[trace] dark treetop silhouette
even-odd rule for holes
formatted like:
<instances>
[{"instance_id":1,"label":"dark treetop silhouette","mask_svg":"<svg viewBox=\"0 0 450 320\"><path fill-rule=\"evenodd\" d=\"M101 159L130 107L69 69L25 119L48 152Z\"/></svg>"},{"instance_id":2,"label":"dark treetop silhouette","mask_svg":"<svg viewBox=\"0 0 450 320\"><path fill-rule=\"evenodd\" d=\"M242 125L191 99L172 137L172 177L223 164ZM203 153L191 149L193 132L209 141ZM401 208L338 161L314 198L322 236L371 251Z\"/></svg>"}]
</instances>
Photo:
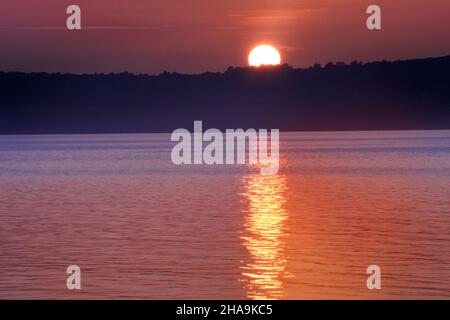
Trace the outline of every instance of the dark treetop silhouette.
<instances>
[{"instance_id":1,"label":"dark treetop silhouette","mask_svg":"<svg viewBox=\"0 0 450 320\"><path fill-rule=\"evenodd\" d=\"M0 73L0 134L61 133L107 133L168 132L181 127L191 129L194 120L202 120L207 128L278 128L282 130L368 130L391 129L450 129L450 56L444 57L391 62L353 63L349 65L341 63L302 69L293 69L287 65L263 68L229 68L225 73L206 73L198 75L186 75L174 73L164 73L158 76L122 74L81 75L34 73Z\"/></svg>"}]
</instances>

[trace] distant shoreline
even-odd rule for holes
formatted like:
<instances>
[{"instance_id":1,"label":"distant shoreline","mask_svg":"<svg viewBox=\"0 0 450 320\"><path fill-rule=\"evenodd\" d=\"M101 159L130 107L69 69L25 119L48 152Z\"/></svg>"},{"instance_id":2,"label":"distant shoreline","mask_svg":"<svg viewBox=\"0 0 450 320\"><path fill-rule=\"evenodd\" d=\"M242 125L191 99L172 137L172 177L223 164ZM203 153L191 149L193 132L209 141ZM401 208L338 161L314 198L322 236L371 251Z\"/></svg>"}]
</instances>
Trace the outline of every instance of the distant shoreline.
<instances>
[{"instance_id":1,"label":"distant shoreline","mask_svg":"<svg viewBox=\"0 0 450 320\"><path fill-rule=\"evenodd\" d=\"M163 71L159 73L136 73L125 70L118 72L100 72L88 73L66 72L30 71L30 72L14 70L0 70L0 75L5 74L43 75L56 76L120 76L126 75L138 77L157 77L166 75L188 76L186 77L209 75L220 75L234 69L244 70L273 69L286 66L294 70L306 70L315 68L318 66L325 69L327 65L342 66L351 66L351 64L357 63L361 65L368 65L388 62L392 63L407 62L411 62L429 59L443 59L450 58L450 53L447 55L418 57L414 58L409 58L390 60L377 60L365 61L355 60L351 62L330 61L325 64L320 64L318 63L303 67L299 66L292 66L286 63L279 66L270 66L258 68L247 66L229 66L227 70L217 71L206 71L194 73L185 73L173 71Z\"/></svg>"},{"instance_id":2,"label":"distant shoreline","mask_svg":"<svg viewBox=\"0 0 450 320\"><path fill-rule=\"evenodd\" d=\"M295 69L287 65L259 68L229 68L225 73L206 73L198 75L183 75L175 73L164 73L158 76L138 76L130 74L86 75L0 73L0 134L129 133L146 133L171 132L176 129L190 127L195 120L202 120L207 127L223 130L227 128L254 128L277 129L284 132L301 131L357 131L450 129L450 56L390 62L384 61L364 64L360 62L318 65L305 69Z\"/></svg>"}]
</instances>

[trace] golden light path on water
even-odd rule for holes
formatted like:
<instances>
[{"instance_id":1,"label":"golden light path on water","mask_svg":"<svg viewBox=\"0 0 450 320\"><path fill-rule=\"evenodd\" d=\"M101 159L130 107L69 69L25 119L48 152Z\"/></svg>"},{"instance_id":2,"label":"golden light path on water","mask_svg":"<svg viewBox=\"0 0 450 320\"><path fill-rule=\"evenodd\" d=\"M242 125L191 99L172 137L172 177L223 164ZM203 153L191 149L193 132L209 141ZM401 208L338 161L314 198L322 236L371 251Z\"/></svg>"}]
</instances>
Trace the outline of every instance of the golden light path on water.
<instances>
[{"instance_id":1,"label":"golden light path on water","mask_svg":"<svg viewBox=\"0 0 450 320\"><path fill-rule=\"evenodd\" d=\"M249 254L249 261L243 263L241 270L242 280L245 284L248 299L279 299L284 296L283 285L283 279L286 275L286 263L283 237L286 227L287 213L284 207L286 200L286 182L284 177L280 175L265 176L257 174L242 177L243 189L243 201L248 206L244 224L244 233L241 238Z\"/></svg>"}]
</instances>

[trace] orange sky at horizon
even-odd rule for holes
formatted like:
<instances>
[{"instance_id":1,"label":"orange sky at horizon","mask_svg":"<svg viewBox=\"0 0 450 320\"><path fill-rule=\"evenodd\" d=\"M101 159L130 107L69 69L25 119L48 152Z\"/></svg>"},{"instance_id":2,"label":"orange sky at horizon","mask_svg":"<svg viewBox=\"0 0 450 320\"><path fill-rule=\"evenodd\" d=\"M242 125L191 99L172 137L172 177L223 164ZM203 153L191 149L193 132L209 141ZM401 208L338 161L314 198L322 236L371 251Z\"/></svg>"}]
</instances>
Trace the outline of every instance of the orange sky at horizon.
<instances>
[{"instance_id":1,"label":"orange sky at horizon","mask_svg":"<svg viewBox=\"0 0 450 320\"><path fill-rule=\"evenodd\" d=\"M330 0L272 0L268 1L246 0L211 1L199 0L133 1L113 0L39 1L5 0L0 3L0 71L36 71L81 73L108 72L159 73L165 70L189 73L226 70L228 66L245 66L250 48L261 43L268 43L279 49L285 62L295 67L303 67L318 63L359 60L364 61L406 59L450 54L450 29L448 25L450 18L450 1L428 0L379 0L375 2L363 0L343 0L338 2ZM69 4L78 4L82 10L82 25L83 31L68 31L65 27L66 9ZM366 27L366 8L371 4L379 4L382 10L382 31L369 31Z\"/></svg>"}]
</instances>

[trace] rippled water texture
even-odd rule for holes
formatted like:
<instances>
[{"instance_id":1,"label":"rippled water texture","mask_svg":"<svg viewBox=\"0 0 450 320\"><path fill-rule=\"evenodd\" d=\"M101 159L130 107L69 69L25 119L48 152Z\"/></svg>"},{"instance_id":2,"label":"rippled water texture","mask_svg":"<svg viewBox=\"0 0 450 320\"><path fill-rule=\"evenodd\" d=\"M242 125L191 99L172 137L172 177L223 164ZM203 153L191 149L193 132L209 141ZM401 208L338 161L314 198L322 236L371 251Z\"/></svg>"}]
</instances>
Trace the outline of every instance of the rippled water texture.
<instances>
[{"instance_id":1,"label":"rippled water texture","mask_svg":"<svg viewBox=\"0 0 450 320\"><path fill-rule=\"evenodd\" d=\"M277 299L356 298L373 299L450 298L450 131L400 131L396 132L285 133L280 136L280 173L272 176L261 176L258 169L242 166L174 166L170 159L172 144L168 134L123 135L0 136L0 298L100 298ZM73 264L80 266L82 290L69 292L66 287L66 267ZM381 290L368 290L366 268L373 263L381 268Z\"/></svg>"}]
</instances>

